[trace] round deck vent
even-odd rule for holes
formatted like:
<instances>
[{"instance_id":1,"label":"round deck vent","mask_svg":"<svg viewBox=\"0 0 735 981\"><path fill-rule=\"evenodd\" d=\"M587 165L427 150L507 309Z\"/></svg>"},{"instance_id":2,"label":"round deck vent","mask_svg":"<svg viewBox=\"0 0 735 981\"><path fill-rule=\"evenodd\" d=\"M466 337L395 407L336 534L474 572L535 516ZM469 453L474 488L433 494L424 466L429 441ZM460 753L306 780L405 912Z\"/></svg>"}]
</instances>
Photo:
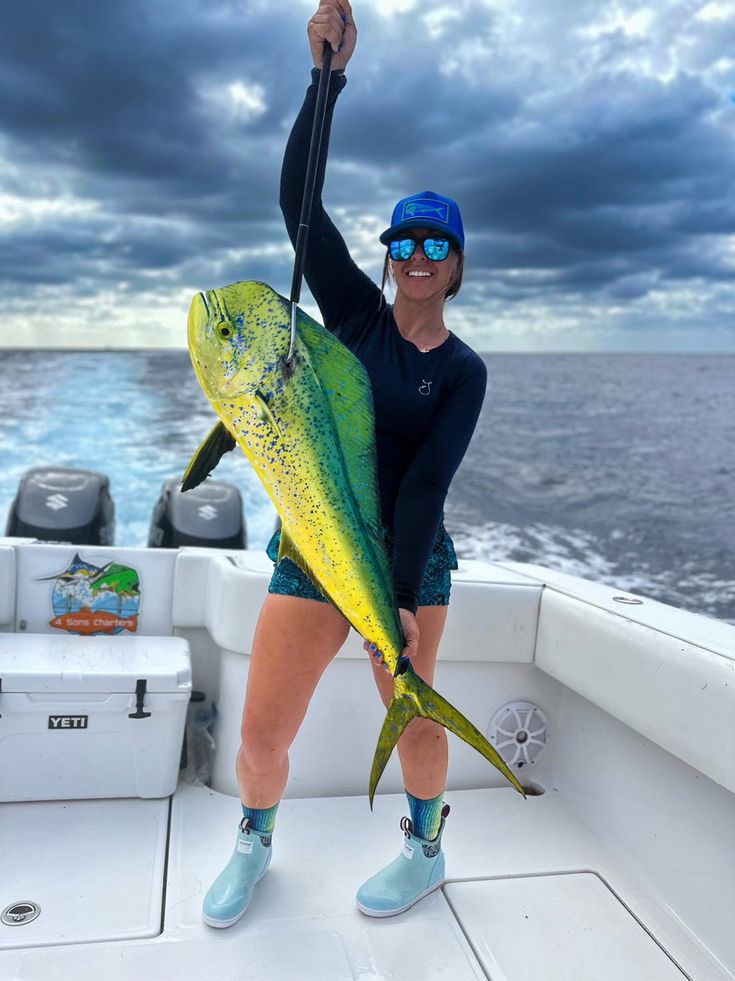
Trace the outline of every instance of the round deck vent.
<instances>
[{"instance_id":1,"label":"round deck vent","mask_svg":"<svg viewBox=\"0 0 735 981\"><path fill-rule=\"evenodd\" d=\"M506 704L497 711L491 722L488 734L489 740L509 766L519 770L535 763L543 750L549 738L549 725L547 717L541 708L532 702L517 700Z\"/></svg>"},{"instance_id":2,"label":"round deck vent","mask_svg":"<svg viewBox=\"0 0 735 981\"><path fill-rule=\"evenodd\" d=\"M39 916L41 910L39 905L31 901L16 902L5 908L0 915L0 920L4 925L15 926L24 925L33 921Z\"/></svg>"}]
</instances>

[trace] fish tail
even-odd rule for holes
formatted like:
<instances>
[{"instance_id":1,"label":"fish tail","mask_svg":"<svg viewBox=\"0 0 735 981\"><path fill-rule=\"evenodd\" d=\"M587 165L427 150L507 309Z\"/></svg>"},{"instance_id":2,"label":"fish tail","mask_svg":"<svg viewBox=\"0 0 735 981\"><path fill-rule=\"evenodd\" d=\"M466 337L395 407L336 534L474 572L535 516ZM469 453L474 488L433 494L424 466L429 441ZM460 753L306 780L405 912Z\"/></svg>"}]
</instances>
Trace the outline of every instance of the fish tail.
<instances>
[{"instance_id":1,"label":"fish tail","mask_svg":"<svg viewBox=\"0 0 735 981\"><path fill-rule=\"evenodd\" d=\"M416 717L426 718L438 723L465 741L496 767L525 798L526 794L518 780L497 751L474 725L443 697L419 677L410 666L396 680L393 697L389 706L379 737L370 774L369 797L371 809L376 788L397 741L410 721Z\"/></svg>"}]
</instances>

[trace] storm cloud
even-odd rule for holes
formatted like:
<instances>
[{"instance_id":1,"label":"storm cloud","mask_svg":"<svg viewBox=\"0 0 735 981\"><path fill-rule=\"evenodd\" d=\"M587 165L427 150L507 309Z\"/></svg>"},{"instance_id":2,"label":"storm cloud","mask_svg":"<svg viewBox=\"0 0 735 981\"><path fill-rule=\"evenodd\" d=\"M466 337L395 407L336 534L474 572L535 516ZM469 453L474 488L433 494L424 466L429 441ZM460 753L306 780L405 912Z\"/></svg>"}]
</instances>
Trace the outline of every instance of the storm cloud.
<instances>
[{"instance_id":1,"label":"storm cloud","mask_svg":"<svg viewBox=\"0 0 735 981\"><path fill-rule=\"evenodd\" d=\"M353 5L359 43L335 112L324 200L359 263L376 278L383 261L378 238L398 197L427 187L458 198L467 230L467 271L462 292L448 310L453 323L477 349L608 349L735 350L735 58L735 5L731 2L674 2L649 7L623 2L502 3L385 0ZM187 302L194 290L244 278L260 278L287 294L293 258L278 207L279 170L286 138L304 95L311 65L305 30L316 3L276 0L97 3L75 0L59 5L31 1L6 8L0 38L0 289L3 299L0 344L184 345Z\"/></svg>"}]
</instances>

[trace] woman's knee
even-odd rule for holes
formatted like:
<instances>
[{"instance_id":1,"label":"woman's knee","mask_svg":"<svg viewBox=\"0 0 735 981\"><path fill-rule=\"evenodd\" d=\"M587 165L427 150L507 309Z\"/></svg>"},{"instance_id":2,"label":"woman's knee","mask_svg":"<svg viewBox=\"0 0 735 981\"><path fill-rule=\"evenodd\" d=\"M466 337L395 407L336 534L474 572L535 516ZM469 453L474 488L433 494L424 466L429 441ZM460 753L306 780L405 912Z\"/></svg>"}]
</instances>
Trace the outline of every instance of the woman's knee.
<instances>
[{"instance_id":1,"label":"woman's knee","mask_svg":"<svg viewBox=\"0 0 735 981\"><path fill-rule=\"evenodd\" d=\"M266 774L281 766L288 756L288 746L282 742L248 732L243 725L241 732L242 742L239 754L238 765L243 767L252 774Z\"/></svg>"},{"instance_id":2,"label":"woman's knee","mask_svg":"<svg viewBox=\"0 0 735 981\"><path fill-rule=\"evenodd\" d=\"M242 742L260 754L286 751L297 732L320 677L343 643L349 628L344 618L330 607L310 601L269 595L263 610L251 657L241 729Z\"/></svg>"}]
</instances>

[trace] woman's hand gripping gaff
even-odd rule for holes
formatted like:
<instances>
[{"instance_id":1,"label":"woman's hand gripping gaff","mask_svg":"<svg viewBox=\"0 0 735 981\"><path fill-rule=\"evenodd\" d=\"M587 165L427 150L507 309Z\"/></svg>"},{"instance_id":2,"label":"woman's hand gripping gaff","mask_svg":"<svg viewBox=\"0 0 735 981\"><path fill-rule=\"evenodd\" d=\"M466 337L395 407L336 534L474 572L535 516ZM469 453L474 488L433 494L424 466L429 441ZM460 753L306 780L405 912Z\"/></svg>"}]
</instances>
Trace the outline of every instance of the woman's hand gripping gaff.
<instances>
[{"instance_id":1,"label":"woman's hand gripping gaff","mask_svg":"<svg viewBox=\"0 0 735 981\"><path fill-rule=\"evenodd\" d=\"M322 0L315 14L308 23L307 32L313 60L316 67L321 68L325 41L331 45L333 53L330 70L344 69L354 52L357 36L356 28L348 0Z\"/></svg>"}]
</instances>

